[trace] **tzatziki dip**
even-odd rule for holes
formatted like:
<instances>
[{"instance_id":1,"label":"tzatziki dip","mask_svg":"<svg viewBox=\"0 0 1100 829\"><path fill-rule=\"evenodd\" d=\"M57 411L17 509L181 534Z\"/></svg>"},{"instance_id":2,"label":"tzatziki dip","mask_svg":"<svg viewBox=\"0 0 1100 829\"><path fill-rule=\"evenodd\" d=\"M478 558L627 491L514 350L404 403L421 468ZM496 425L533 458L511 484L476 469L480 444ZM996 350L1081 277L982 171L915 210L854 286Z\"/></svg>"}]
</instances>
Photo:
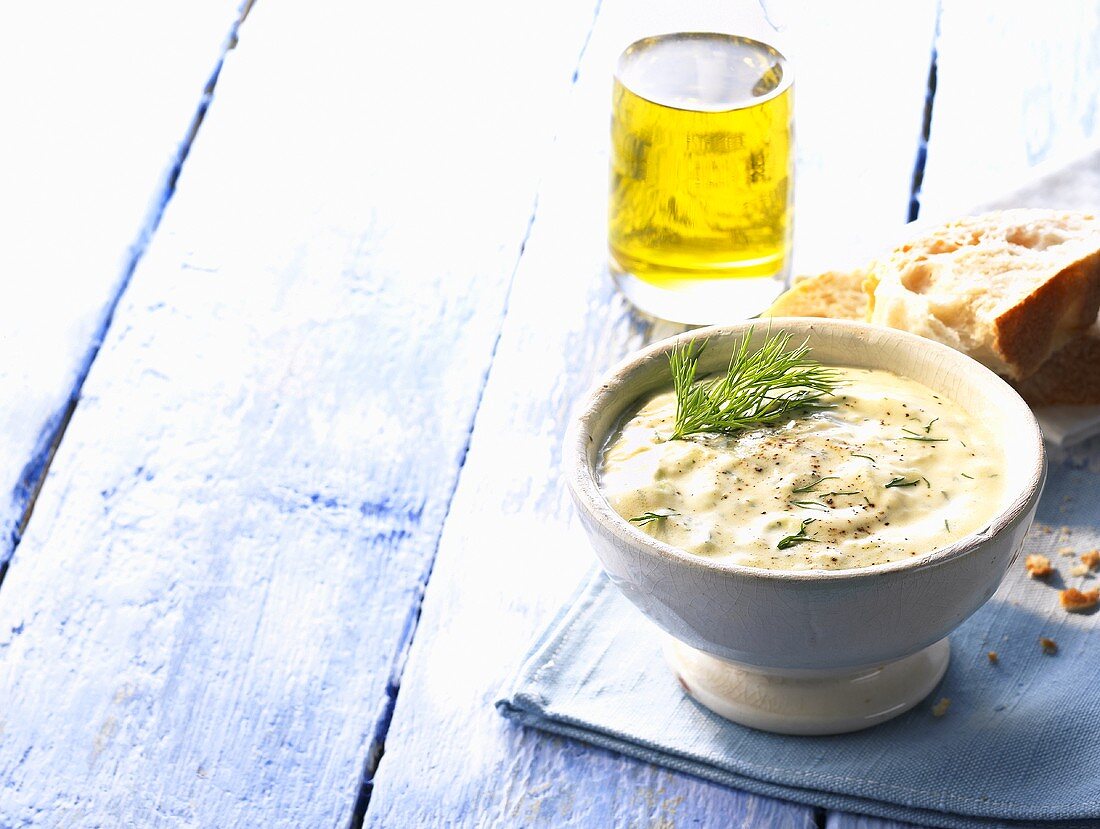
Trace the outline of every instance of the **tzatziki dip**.
<instances>
[{"instance_id":1,"label":"tzatziki dip","mask_svg":"<svg viewBox=\"0 0 1100 829\"><path fill-rule=\"evenodd\" d=\"M674 392L656 394L623 421L604 447L599 462L599 486L614 510L645 533L688 552L741 565L788 570L859 568L930 553L984 527L1003 506L1003 453L979 419L918 382L881 370L833 367L837 388L810 412L774 424L749 428L734 434L698 434L671 440L678 402Z\"/></svg>"}]
</instances>

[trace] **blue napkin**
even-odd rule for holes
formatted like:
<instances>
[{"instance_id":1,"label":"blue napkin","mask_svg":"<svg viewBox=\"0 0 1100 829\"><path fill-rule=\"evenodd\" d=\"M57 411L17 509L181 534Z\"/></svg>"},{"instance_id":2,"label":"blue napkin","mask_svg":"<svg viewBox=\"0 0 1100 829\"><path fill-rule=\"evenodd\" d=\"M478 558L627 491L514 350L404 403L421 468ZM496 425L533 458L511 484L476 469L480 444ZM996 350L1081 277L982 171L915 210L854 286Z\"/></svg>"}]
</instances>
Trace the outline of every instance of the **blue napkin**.
<instances>
[{"instance_id":1,"label":"blue napkin","mask_svg":"<svg viewBox=\"0 0 1100 829\"><path fill-rule=\"evenodd\" d=\"M944 680L925 702L895 720L858 733L829 737L788 737L756 731L719 718L687 697L662 659L660 633L600 574L594 575L544 632L496 705L504 715L525 724L588 742L743 790L828 808L941 827L1035 827L1071 829L1100 828L1100 641L1089 635L1100 616L1069 614L1059 606L1057 587L1090 588L1100 578L1070 575L1082 552L1100 547L1100 475L1079 464L1052 465L1036 523L1024 551L1047 554L1059 572L1044 584L1025 574L1022 554L996 596L951 636L952 659ZM936 719L930 709L943 696L952 700L946 715ZM1058 654L1043 654L1038 638L1054 639Z\"/></svg>"}]
</instances>

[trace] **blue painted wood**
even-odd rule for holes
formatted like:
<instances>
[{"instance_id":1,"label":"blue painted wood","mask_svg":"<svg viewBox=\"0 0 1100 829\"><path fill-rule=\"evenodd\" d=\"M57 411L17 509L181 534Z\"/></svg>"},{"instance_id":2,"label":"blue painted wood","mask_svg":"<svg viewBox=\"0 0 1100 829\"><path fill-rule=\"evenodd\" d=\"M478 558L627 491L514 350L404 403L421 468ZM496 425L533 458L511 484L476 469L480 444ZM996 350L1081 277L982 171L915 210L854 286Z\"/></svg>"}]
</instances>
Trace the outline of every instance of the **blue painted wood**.
<instances>
[{"instance_id":1,"label":"blue painted wood","mask_svg":"<svg viewBox=\"0 0 1100 829\"><path fill-rule=\"evenodd\" d=\"M237 20L241 0L194 0L176 9L167 28L163 7L136 0L92 4L65 0L48 4L8 4L0 14L0 73L5 79L4 128L0 143L0 212L6 229L0 255L5 291L0 307L0 482L0 568L8 560L51 453L119 296L157 221L203 105L204 91L212 82Z\"/></svg>"},{"instance_id":2,"label":"blue painted wood","mask_svg":"<svg viewBox=\"0 0 1100 829\"><path fill-rule=\"evenodd\" d=\"M454 500L408 672L402 670L419 599L465 450L467 434L531 210L536 173L591 16L591 4L518 9L487 3L457 10L345 8L345 4L258 8L230 65L178 198L124 302L0 597L0 825L347 825L363 768L372 769L399 684L401 696L367 818L370 825L504 824L813 826L811 811L701 783L603 752L511 728L490 711L497 685L590 560L556 480L556 452L569 404L593 375L627 349L662 333L632 316L603 281L604 80L617 26L595 31L529 243L463 477ZM890 137L869 149L834 124L861 123L855 97L800 114L801 162L801 255L825 259L849 227L900 222L912 147ZM887 22L893 37L867 37L854 6L800 14L807 36L802 66L853 78L873 64L900 89L923 79L928 6L909 12L925 26ZM875 112L889 136L919 121L918 84ZM75 323L67 354L85 354L89 328ZM58 309L81 304L54 284L43 295ZM855 145L863 157L857 181L840 159ZM7 407L14 425L45 423ZM835 193L845 193L846 215L838 228ZM33 453L17 446L0 454L23 461ZM58 258L55 269L80 268L77 259ZM432 89L429 108L409 91ZM852 38L848 50L820 32ZM605 20L624 12L609 2Z\"/></svg>"},{"instance_id":3,"label":"blue painted wood","mask_svg":"<svg viewBox=\"0 0 1100 829\"><path fill-rule=\"evenodd\" d=\"M922 217L951 217L1093 150L1100 141L1100 121L1097 117L1100 82L1100 1L1051 4L1038 13L1035 6L1022 0L1011 0L993 7L956 0L944 0L938 42L937 85L925 177L920 198ZM999 48L981 48L995 42Z\"/></svg>"},{"instance_id":4,"label":"blue painted wood","mask_svg":"<svg viewBox=\"0 0 1100 829\"><path fill-rule=\"evenodd\" d=\"M371 768L501 320L511 278L533 209L538 172L593 14L591 0L522 7L490 0L456 6L333 2L256 4L226 62L211 106L158 233L130 283L54 462L0 595L0 825L290 827L348 826L365 769Z\"/></svg>"},{"instance_id":5,"label":"blue painted wood","mask_svg":"<svg viewBox=\"0 0 1100 829\"><path fill-rule=\"evenodd\" d=\"M498 351L477 419L466 464L449 513L366 816L366 826L673 826L814 827L814 810L732 790L509 724L493 709L494 700L538 633L595 562L559 479L559 446L572 404L599 373L630 349L676 329L651 325L631 314L609 283L605 266L606 131L610 68L625 34L636 24L634 4L605 0L582 65L571 111L556 145L553 165L540 192L538 212L517 275ZM801 44L802 75L839 60L850 64L828 67L827 77L862 77L867 64L888 75L897 67L895 96L881 102L878 120L913 124L904 142L884 140L864 152L865 175L854 184L847 170L825 163L851 136L834 125L862 118L862 101L817 87L832 103L807 107L804 133L817 137L817 146L805 139L800 154L808 187L861 193L844 201L851 220L881 226L891 213L895 225L904 222L935 11L931 5L916 7L911 27L888 24L892 38L870 38L858 4L831 4L824 10L807 3L789 16ZM798 217L806 246L838 226L836 208L812 194L807 202L818 210Z\"/></svg>"}]
</instances>

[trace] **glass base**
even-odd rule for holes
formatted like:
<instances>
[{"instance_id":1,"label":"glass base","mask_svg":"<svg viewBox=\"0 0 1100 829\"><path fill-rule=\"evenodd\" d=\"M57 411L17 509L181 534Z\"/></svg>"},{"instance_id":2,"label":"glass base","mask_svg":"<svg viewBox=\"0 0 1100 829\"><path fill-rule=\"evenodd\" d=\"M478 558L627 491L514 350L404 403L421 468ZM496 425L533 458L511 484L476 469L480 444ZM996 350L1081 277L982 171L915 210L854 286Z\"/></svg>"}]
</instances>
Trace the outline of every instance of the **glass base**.
<instances>
[{"instance_id":1,"label":"glass base","mask_svg":"<svg viewBox=\"0 0 1100 829\"><path fill-rule=\"evenodd\" d=\"M756 278L734 277L680 278L666 287L647 282L630 273L623 271L611 262L611 274L619 289L637 309L650 316L669 321L692 325L704 325L736 322L755 317L768 308L784 288L783 275Z\"/></svg>"}]
</instances>

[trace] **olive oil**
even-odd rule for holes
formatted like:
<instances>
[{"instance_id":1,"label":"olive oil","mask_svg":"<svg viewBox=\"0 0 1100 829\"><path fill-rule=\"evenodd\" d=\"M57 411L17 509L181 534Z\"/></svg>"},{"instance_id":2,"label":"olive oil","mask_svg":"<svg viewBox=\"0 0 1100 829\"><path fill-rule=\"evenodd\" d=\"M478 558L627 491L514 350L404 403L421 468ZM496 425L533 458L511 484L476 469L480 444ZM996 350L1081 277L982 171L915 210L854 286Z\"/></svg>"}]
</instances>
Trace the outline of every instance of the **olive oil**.
<instances>
[{"instance_id":1,"label":"olive oil","mask_svg":"<svg viewBox=\"0 0 1100 829\"><path fill-rule=\"evenodd\" d=\"M705 33L683 33L646 38L630 46L621 57L614 82L609 227L610 254L622 270L653 287L677 290L720 279L769 280L771 287L740 293L764 296L763 304L780 289L787 267L791 223L790 200L793 174L791 73L784 57L776 49L746 37ZM759 308L725 309L725 316L749 316ZM680 319L686 322L709 322L717 319Z\"/></svg>"}]
</instances>

